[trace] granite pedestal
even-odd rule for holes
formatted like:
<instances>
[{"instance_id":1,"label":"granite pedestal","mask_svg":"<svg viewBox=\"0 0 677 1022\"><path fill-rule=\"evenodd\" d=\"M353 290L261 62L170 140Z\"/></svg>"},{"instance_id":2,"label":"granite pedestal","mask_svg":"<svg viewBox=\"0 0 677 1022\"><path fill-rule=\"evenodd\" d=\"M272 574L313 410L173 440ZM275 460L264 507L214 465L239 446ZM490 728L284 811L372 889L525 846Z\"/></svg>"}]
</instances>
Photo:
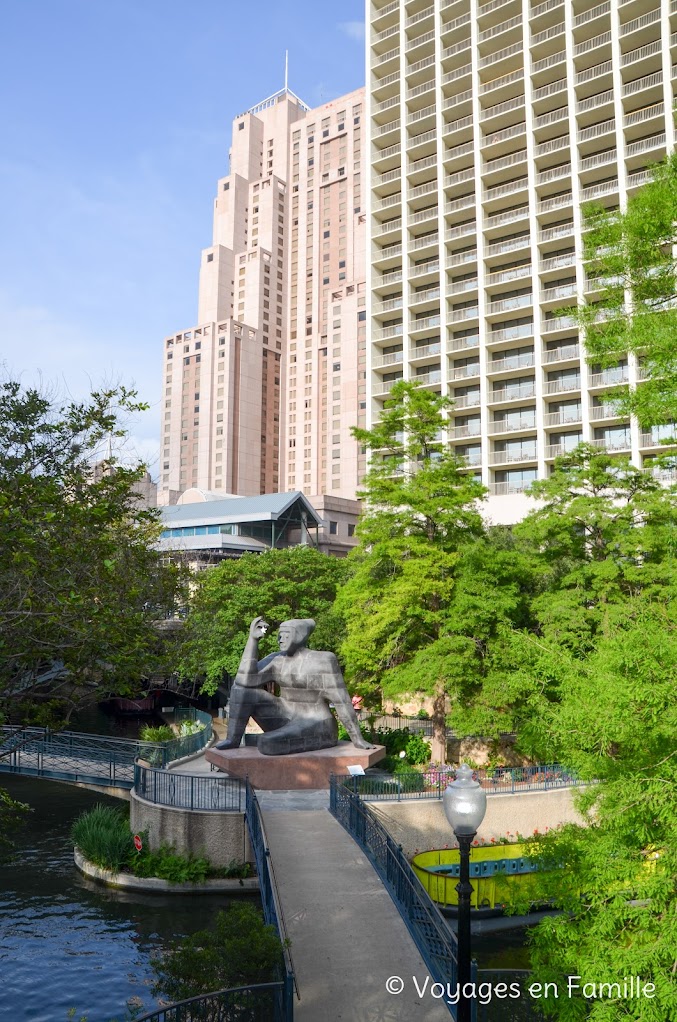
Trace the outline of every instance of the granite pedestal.
<instances>
[{"instance_id":1,"label":"granite pedestal","mask_svg":"<svg viewBox=\"0 0 677 1022\"><path fill-rule=\"evenodd\" d=\"M258 749L249 747L226 750L211 749L206 752L206 760L231 776L242 778L248 777L254 788L269 790L316 789L329 787L331 774L347 775L349 766L358 765L364 769L373 766L385 757L386 751L382 745L371 749L356 749L351 742L340 742L337 746L312 752L272 756L261 754Z\"/></svg>"}]
</instances>

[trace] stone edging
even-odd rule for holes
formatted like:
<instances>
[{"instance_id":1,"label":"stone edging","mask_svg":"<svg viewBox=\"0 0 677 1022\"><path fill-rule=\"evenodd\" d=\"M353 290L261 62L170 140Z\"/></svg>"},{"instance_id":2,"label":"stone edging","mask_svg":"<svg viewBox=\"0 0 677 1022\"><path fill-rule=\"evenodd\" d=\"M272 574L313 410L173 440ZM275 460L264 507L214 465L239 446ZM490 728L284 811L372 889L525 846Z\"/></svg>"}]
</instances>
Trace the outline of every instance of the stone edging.
<instances>
[{"instance_id":1,"label":"stone edging","mask_svg":"<svg viewBox=\"0 0 677 1022\"><path fill-rule=\"evenodd\" d=\"M174 883L158 878L143 878L124 873L117 873L101 868L86 860L77 847L74 850L74 861L77 868L88 878L115 888L148 892L183 894L203 894L224 893L235 894L258 893L259 889L258 879L254 877L239 879L210 879L201 884L189 882Z\"/></svg>"}]
</instances>

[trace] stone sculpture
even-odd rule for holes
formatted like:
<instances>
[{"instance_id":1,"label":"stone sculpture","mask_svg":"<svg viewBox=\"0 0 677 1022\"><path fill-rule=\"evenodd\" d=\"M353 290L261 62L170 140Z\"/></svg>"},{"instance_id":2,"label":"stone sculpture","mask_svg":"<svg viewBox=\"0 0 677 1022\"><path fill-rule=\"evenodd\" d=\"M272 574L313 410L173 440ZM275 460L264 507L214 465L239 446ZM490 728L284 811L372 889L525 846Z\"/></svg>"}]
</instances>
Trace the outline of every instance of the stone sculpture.
<instances>
[{"instance_id":1,"label":"stone sculpture","mask_svg":"<svg viewBox=\"0 0 677 1022\"><path fill-rule=\"evenodd\" d=\"M258 660L258 643L269 627L263 617L258 617L251 623L249 636L230 695L228 736L226 740L217 743L216 749L238 749L249 718L254 719L264 732L257 740L260 753L270 756L312 752L338 745L338 727L330 708L331 703L356 748L375 749L363 737L335 655L329 652L308 649L306 643L315 626L313 619L296 619L282 622L278 634L279 652ZM272 683L280 689L279 697L263 688Z\"/></svg>"}]
</instances>

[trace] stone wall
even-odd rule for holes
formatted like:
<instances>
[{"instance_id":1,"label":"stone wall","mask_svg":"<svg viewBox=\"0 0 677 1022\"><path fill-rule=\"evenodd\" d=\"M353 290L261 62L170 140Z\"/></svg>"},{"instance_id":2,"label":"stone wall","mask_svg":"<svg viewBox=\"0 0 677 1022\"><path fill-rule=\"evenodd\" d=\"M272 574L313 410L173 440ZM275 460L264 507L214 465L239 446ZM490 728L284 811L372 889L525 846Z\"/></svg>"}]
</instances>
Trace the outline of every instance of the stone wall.
<instances>
[{"instance_id":1,"label":"stone wall","mask_svg":"<svg viewBox=\"0 0 677 1022\"><path fill-rule=\"evenodd\" d=\"M134 833L147 832L150 849L155 850L163 844L173 845L178 854L204 856L215 866L226 866L234 860L238 863L255 861L250 843L244 812L199 812L152 804L131 793L130 825Z\"/></svg>"},{"instance_id":2,"label":"stone wall","mask_svg":"<svg viewBox=\"0 0 677 1022\"><path fill-rule=\"evenodd\" d=\"M519 832L524 836L531 835L535 829L542 831L570 822L584 822L574 808L573 799L574 788L564 788L548 791L525 792L518 794L490 795L487 799L487 812L479 834L486 841ZM367 803L409 858L417 852L450 846L454 843L454 836L446 819L441 801L433 798L398 802L373 802Z\"/></svg>"}]
</instances>

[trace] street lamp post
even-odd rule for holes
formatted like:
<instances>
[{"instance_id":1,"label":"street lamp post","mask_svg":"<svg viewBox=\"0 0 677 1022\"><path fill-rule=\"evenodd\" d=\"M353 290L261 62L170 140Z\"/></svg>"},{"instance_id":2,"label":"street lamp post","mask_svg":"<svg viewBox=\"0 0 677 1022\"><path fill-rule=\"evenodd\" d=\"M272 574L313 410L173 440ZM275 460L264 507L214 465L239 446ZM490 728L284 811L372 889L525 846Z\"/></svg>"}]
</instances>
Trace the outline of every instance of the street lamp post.
<instances>
[{"instance_id":1,"label":"street lamp post","mask_svg":"<svg viewBox=\"0 0 677 1022\"><path fill-rule=\"evenodd\" d=\"M479 783L473 779L472 772L466 763L458 768L455 780L447 786L443 798L443 803L445 814L458 842L460 855L460 878L456 888L458 895L458 949L457 978L460 989L471 980L471 952L470 901L473 889L469 879L470 848L486 812L486 794ZM471 1022L471 999L461 995L458 1002L457 1022Z\"/></svg>"}]
</instances>

